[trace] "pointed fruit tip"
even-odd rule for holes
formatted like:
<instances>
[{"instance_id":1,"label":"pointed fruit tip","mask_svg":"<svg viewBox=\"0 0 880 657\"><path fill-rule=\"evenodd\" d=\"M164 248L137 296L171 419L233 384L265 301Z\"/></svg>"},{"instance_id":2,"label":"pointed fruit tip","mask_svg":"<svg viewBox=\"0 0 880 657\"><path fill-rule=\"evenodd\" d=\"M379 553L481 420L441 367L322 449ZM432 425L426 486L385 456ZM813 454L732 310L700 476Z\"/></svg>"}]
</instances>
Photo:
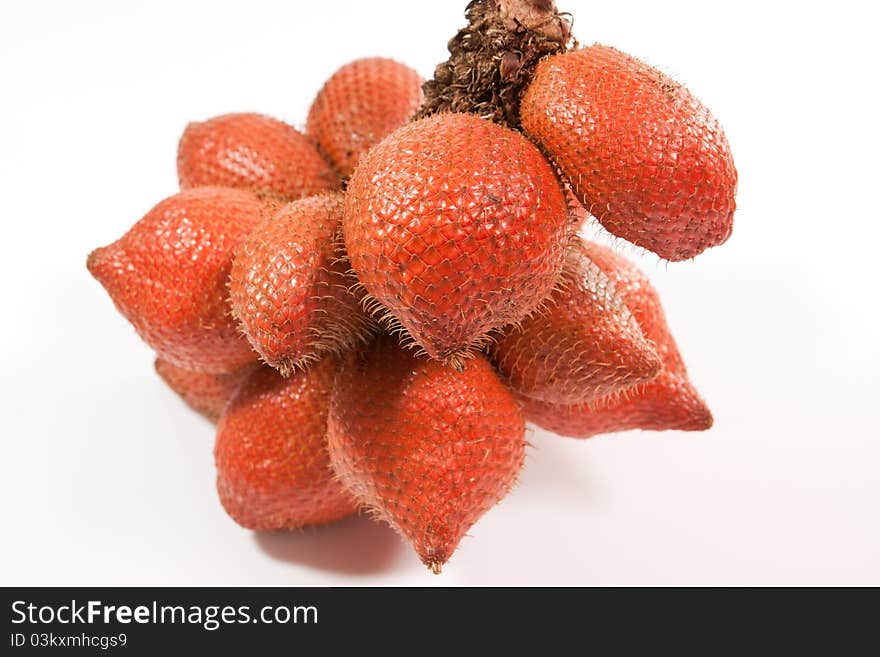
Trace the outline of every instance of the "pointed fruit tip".
<instances>
[{"instance_id":1,"label":"pointed fruit tip","mask_svg":"<svg viewBox=\"0 0 880 657\"><path fill-rule=\"evenodd\" d=\"M100 247L95 249L88 255L86 265L89 273L103 285L106 279L107 271L106 265L108 258L107 256L109 247Z\"/></svg>"},{"instance_id":2,"label":"pointed fruit tip","mask_svg":"<svg viewBox=\"0 0 880 657\"><path fill-rule=\"evenodd\" d=\"M630 378L633 383L646 383L656 378L661 372L663 368L663 363L661 358L653 348L646 350L641 350L633 357L628 365L628 369L630 373Z\"/></svg>"},{"instance_id":3,"label":"pointed fruit tip","mask_svg":"<svg viewBox=\"0 0 880 657\"><path fill-rule=\"evenodd\" d=\"M705 431L711 429L714 424L714 418L706 403L700 400L700 403L694 413L693 426L693 431Z\"/></svg>"},{"instance_id":4,"label":"pointed fruit tip","mask_svg":"<svg viewBox=\"0 0 880 657\"><path fill-rule=\"evenodd\" d=\"M97 248L88 253L87 259L86 266L89 272L93 275L95 270L101 249L102 248Z\"/></svg>"},{"instance_id":5,"label":"pointed fruit tip","mask_svg":"<svg viewBox=\"0 0 880 657\"><path fill-rule=\"evenodd\" d=\"M691 383L686 380L686 387L681 392L676 400L687 413L687 419L683 421L679 429L685 431L706 431L712 428L714 421L713 415L708 406Z\"/></svg>"},{"instance_id":6,"label":"pointed fruit tip","mask_svg":"<svg viewBox=\"0 0 880 657\"><path fill-rule=\"evenodd\" d=\"M424 545L416 546L416 552L423 564L435 575L441 574L443 567L448 560L455 548L441 547L440 548ZM438 545L442 543L441 541L433 545Z\"/></svg>"}]
</instances>

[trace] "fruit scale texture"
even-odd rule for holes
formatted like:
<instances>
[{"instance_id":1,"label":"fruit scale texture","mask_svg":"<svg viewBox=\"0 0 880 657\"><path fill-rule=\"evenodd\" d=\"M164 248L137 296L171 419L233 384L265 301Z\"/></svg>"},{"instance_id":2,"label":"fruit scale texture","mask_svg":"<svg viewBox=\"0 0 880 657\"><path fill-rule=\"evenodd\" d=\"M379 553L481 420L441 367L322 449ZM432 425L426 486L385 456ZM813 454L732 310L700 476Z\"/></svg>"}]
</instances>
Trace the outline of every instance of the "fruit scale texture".
<instances>
[{"instance_id":1,"label":"fruit scale texture","mask_svg":"<svg viewBox=\"0 0 880 657\"><path fill-rule=\"evenodd\" d=\"M520 134L469 114L443 114L409 123L378 144L363 159L351 179L346 196L343 231L350 261L363 287L430 357L442 360L456 357L484 339L490 330L520 320L538 308L556 284L562 265L568 232L565 199L561 185L541 152Z\"/></svg>"},{"instance_id":2,"label":"fruit scale texture","mask_svg":"<svg viewBox=\"0 0 880 657\"><path fill-rule=\"evenodd\" d=\"M328 80L311 106L305 134L277 119L249 112L228 114L188 125L179 143L177 162L181 191L156 205L121 238L89 255L87 267L156 355L156 372L187 404L217 424L214 454L220 503L237 524L256 531L288 530L335 521L363 509L397 530L432 571L439 572L474 523L511 489L524 463L526 420L564 436L582 438L626 429L705 431L713 417L691 382L658 298L646 276L617 253L573 235L593 215L608 231L670 260L686 259L726 240L732 228L737 175L724 134L713 117L684 87L632 57L602 45L568 51L570 21L546 0L475 0L467 10L471 24L450 42L451 60L438 68L424 104L419 74L392 60L374 57L347 64Z\"/></svg>"},{"instance_id":3,"label":"fruit scale texture","mask_svg":"<svg viewBox=\"0 0 880 657\"><path fill-rule=\"evenodd\" d=\"M561 282L550 296L545 308L499 335L490 348L492 360L516 392L538 400L569 404L587 402L653 379L661 369L662 363L652 344L644 336L635 318L616 288L615 282L591 259L588 245L576 237L571 243Z\"/></svg>"},{"instance_id":4,"label":"fruit scale texture","mask_svg":"<svg viewBox=\"0 0 880 657\"><path fill-rule=\"evenodd\" d=\"M326 431L332 385L338 362L329 356L310 367L287 378L268 367L255 370L229 402L218 425L215 455L218 473L217 486L221 502L229 514L242 526L257 530L291 529L303 526L330 522L355 513L356 506L352 498L334 476L327 451Z\"/></svg>"},{"instance_id":5,"label":"fruit scale texture","mask_svg":"<svg viewBox=\"0 0 880 657\"><path fill-rule=\"evenodd\" d=\"M320 156L310 140L294 128L276 119L253 113L239 113L220 116L204 122L192 123L185 130L178 147L178 172L181 189L213 185L245 189L290 200L301 198L340 187L337 176Z\"/></svg>"},{"instance_id":6,"label":"fruit scale texture","mask_svg":"<svg viewBox=\"0 0 880 657\"><path fill-rule=\"evenodd\" d=\"M690 381L682 357L668 327L658 294L643 272L611 249L594 243L583 242L583 253L612 280L618 293L631 310L643 334L653 345L662 362L662 369L652 380L582 403L570 404L536 399L520 394L519 398L530 421L543 428L564 436L585 438L601 434L636 429L660 431L668 430L705 431L713 425L713 415Z\"/></svg>"},{"instance_id":7,"label":"fruit scale texture","mask_svg":"<svg viewBox=\"0 0 880 657\"><path fill-rule=\"evenodd\" d=\"M154 364L156 372L168 386L189 406L212 422L216 422L222 414L229 399L234 395L256 367L260 366L256 363L252 363L232 372L217 374L193 371L177 367L161 359L156 359Z\"/></svg>"},{"instance_id":8,"label":"fruit scale texture","mask_svg":"<svg viewBox=\"0 0 880 657\"><path fill-rule=\"evenodd\" d=\"M525 421L519 405L482 356L465 361L461 373L428 357L418 357L400 347L394 338L382 337L363 356L351 355L343 367L334 389L328 425L329 449L334 469L348 490L379 519L386 521L412 543L421 560L435 572L446 562L467 530L506 494L517 478L524 459Z\"/></svg>"},{"instance_id":9,"label":"fruit scale texture","mask_svg":"<svg viewBox=\"0 0 880 657\"><path fill-rule=\"evenodd\" d=\"M302 368L325 353L344 353L365 337L371 325L360 305L360 300L351 290L358 281L350 275L348 261L341 257L336 239L342 216L342 193L331 192L298 200L284 206L270 219L257 226L235 252L229 283L231 308L243 332L265 362L288 376L295 368Z\"/></svg>"},{"instance_id":10,"label":"fruit scale texture","mask_svg":"<svg viewBox=\"0 0 880 657\"><path fill-rule=\"evenodd\" d=\"M688 259L727 240L732 231L737 175L726 136L715 118L685 87L633 57L606 46L596 45L549 58L541 62L521 104L521 117L524 130L540 144L561 169L586 207L611 233L673 261Z\"/></svg>"},{"instance_id":11,"label":"fruit scale texture","mask_svg":"<svg viewBox=\"0 0 880 657\"><path fill-rule=\"evenodd\" d=\"M314 138L318 147L344 178L350 177L362 155L383 138L408 121L418 109L423 99L421 78L416 71L391 59L374 57L354 61L340 68L325 84L318 94L309 111L307 123L307 133Z\"/></svg>"},{"instance_id":12,"label":"fruit scale texture","mask_svg":"<svg viewBox=\"0 0 880 657\"><path fill-rule=\"evenodd\" d=\"M218 374L228 373L254 361L254 353L249 343L239 332L229 311L226 288L234 250L250 231L269 215L273 207L251 192L219 187L203 187L181 192L159 203L117 241L90 254L87 264L89 271L107 290L119 310L162 359L180 368Z\"/></svg>"}]
</instances>

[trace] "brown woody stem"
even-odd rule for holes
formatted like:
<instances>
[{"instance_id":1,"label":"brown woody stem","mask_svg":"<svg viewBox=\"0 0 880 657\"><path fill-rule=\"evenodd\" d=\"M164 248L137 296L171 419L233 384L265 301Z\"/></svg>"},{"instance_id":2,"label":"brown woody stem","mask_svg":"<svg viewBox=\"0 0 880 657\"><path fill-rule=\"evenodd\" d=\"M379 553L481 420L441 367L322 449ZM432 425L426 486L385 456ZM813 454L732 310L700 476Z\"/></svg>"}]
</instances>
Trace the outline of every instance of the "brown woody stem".
<instances>
[{"instance_id":1,"label":"brown woody stem","mask_svg":"<svg viewBox=\"0 0 880 657\"><path fill-rule=\"evenodd\" d=\"M557 11L554 0L472 0L464 12L469 24L455 35L448 44L450 58L436 67L434 78L424 84L425 100L417 116L422 117L445 111L476 113L483 117L515 128L519 128L519 107L521 96L532 77L538 61L544 57L563 52L572 45L569 16Z\"/></svg>"}]
</instances>

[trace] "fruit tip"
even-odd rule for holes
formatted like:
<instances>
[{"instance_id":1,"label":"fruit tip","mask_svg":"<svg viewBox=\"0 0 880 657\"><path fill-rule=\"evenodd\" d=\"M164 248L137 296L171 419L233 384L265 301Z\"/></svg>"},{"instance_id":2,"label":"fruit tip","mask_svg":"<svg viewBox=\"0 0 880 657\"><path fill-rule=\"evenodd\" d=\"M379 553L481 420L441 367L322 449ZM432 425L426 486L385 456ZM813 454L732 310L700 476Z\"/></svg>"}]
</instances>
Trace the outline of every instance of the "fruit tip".
<instances>
[{"instance_id":1,"label":"fruit tip","mask_svg":"<svg viewBox=\"0 0 880 657\"><path fill-rule=\"evenodd\" d=\"M122 274L120 259L123 255L123 251L116 243L94 249L87 257L86 267L90 274L109 292L117 285Z\"/></svg>"},{"instance_id":2,"label":"fruit tip","mask_svg":"<svg viewBox=\"0 0 880 657\"><path fill-rule=\"evenodd\" d=\"M706 431L712 428L714 424L714 417L706 403L701 401L700 406L699 406L694 419L695 431Z\"/></svg>"},{"instance_id":3,"label":"fruit tip","mask_svg":"<svg viewBox=\"0 0 880 657\"><path fill-rule=\"evenodd\" d=\"M90 252L87 258L86 267L90 274L95 278L100 281L102 280L102 264L104 259L102 256L105 254L107 247L99 247Z\"/></svg>"},{"instance_id":4,"label":"fruit tip","mask_svg":"<svg viewBox=\"0 0 880 657\"><path fill-rule=\"evenodd\" d=\"M663 362L660 356L653 348L648 351L641 352L635 363L631 363L631 370L634 380L639 383L646 383L656 378L661 372L663 368Z\"/></svg>"},{"instance_id":5,"label":"fruit tip","mask_svg":"<svg viewBox=\"0 0 880 657\"><path fill-rule=\"evenodd\" d=\"M421 561L433 574L438 575L442 573L442 568L448 560L450 555L454 548L450 549L447 547L436 544L433 546L426 546L422 550L417 548L417 552Z\"/></svg>"},{"instance_id":6,"label":"fruit tip","mask_svg":"<svg viewBox=\"0 0 880 657\"><path fill-rule=\"evenodd\" d=\"M714 418L712 413L708 406L693 386L688 381L686 389L680 395L676 401L688 410L688 416L686 421L682 423L681 430L686 431L706 431L712 428L714 424Z\"/></svg>"}]
</instances>

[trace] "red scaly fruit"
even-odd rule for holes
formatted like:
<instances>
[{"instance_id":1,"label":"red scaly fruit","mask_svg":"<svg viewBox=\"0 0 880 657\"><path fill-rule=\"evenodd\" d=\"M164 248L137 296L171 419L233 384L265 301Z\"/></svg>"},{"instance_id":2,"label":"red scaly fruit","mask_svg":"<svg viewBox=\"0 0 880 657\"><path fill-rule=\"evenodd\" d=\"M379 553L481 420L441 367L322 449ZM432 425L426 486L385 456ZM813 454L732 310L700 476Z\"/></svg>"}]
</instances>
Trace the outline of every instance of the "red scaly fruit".
<instances>
[{"instance_id":1,"label":"red scaly fruit","mask_svg":"<svg viewBox=\"0 0 880 657\"><path fill-rule=\"evenodd\" d=\"M385 308L431 358L454 359L493 329L520 320L535 310L555 285L563 262L568 230L564 192L550 165L537 148L520 134L470 114L441 114L407 124L374 147L362 159L350 181L346 197L343 230L350 261L366 291Z\"/></svg>"},{"instance_id":2,"label":"red scaly fruit","mask_svg":"<svg viewBox=\"0 0 880 657\"><path fill-rule=\"evenodd\" d=\"M632 313L646 338L653 343L663 363L663 370L682 376L686 376L686 369L675 341L669 329L659 296L647 275L625 257L608 247L584 240L582 244L587 257L613 281L616 290Z\"/></svg>"},{"instance_id":3,"label":"red scaly fruit","mask_svg":"<svg viewBox=\"0 0 880 657\"><path fill-rule=\"evenodd\" d=\"M211 421L216 423L230 398L235 394L243 382L258 365L249 365L229 373L215 374L189 371L157 358L154 363L156 371L166 384L191 408Z\"/></svg>"},{"instance_id":4,"label":"red scaly fruit","mask_svg":"<svg viewBox=\"0 0 880 657\"><path fill-rule=\"evenodd\" d=\"M599 401L572 405L556 404L518 396L528 420L538 426L559 435L578 438L588 438L596 435L637 429L659 431L669 430L692 431L703 431L711 428L713 420L710 412L691 384L684 378L661 373L656 379L629 395L625 392Z\"/></svg>"},{"instance_id":5,"label":"red scaly fruit","mask_svg":"<svg viewBox=\"0 0 880 657\"><path fill-rule=\"evenodd\" d=\"M258 226L236 250L230 276L231 305L243 331L263 360L286 376L327 352L340 353L365 337L371 325L356 295L349 290L358 282L349 272L350 265L337 251L335 242L342 217L342 194L332 193L298 200L282 207L275 216Z\"/></svg>"},{"instance_id":6,"label":"red scaly fruit","mask_svg":"<svg viewBox=\"0 0 880 657\"><path fill-rule=\"evenodd\" d=\"M286 379L267 366L253 372L230 401L218 424L215 451L217 471L217 487L221 503L229 515L244 528L260 531L290 529L336 521L355 512L357 507L331 470L326 441L328 410L333 379L338 369L338 360L328 357Z\"/></svg>"},{"instance_id":7,"label":"red scaly fruit","mask_svg":"<svg viewBox=\"0 0 880 657\"><path fill-rule=\"evenodd\" d=\"M465 361L460 373L436 361L414 356L387 336L380 338L362 357L352 353L343 365L333 393L328 427L329 449L333 466L343 483L364 504L411 542L422 561L435 572L447 561L468 529L512 488L524 459L524 418L514 398L482 356Z\"/></svg>"},{"instance_id":8,"label":"red scaly fruit","mask_svg":"<svg viewBox=\"0 0 880 657\"><path fill-rule=\"evenodd\" d=\"M185 369L210 373L227 373L256 360L257 355L237 329L228 306L226 286L234 250L249 232L267 216L271 206L249 191L206 187L181 192L160 202L117 241L90 254L87 264L89 271L105 288L119 310L160 358Z\"/></svg>"},{"instance_id":9,"label":"red scaly fruit","mask_svg":"<svg viewBox=\"0 0 880 657\"><path fill-rule=\"evenodd\" d=\"M527 418L537 425L561 435L584 438L599 434L634 429L700 431L710 429L713 423L712 414L691 383L677 346L670 332L656 291L643 273L621 256L607 247L585 241L585 251L592 262L602 269L614 283L617 291L632 312L644 334L654 345L663 362L663 368L655 379L620 393L612 394L595 401L573 405L557 404L534 400L520 396Z\"/></svg>"},{"instance_id":10,"label":"red scaly fruit","mask_svg":"<svg viewBox=\"0 0 880 657\"><path fill-rule=\"evenodd\" d=\"M673 261L691 258L708 248L723 243L732 232L737 174L725 134L714 117L687 89L659 71L613 48L598 45L543 59L523 98L520 110L523 128L558 164L585 205L609 232Z\"/></svg>"},{"instance_id":11,"label":"red scaly fruit","mask_svg":"<svg viewBox=\"0 0 880 657\"><path fill-rule=\"evenodd\" d=\"M236 113L216 117L206 121L189 124L182 135L178 149L177 167L181 189L205 186L221 186L245 189L261 194L292 200L339 188L339 180L326 161L320 156L311 140L289 125L273 118L253 113Z\"/></svg>"},{"instance_id":12,"label":"red scaly fruit","mask_svg":"<svg viewBox=\"0 0 880 657\"><path fill-rule=\"evenodd\" d=\"M334 73L318 94L309 111L306 132L317 142L319 149L329 160L343 177L349 177L363 154L382 139L408 121L417 111L423 100L421 77L411 68L388 58L366 58L351 62Z\"/></svg>"},{"instance_id":13,"label":"red scaly fruit","mask_svg":"<svg viewBox=\"0 0 880 657\"><path fill-rule=\"evenodd\" d=\"M505 330L490 349L491 358L514 391L531 398L555 403L574 404L590 401L653 379L661 371L662 364L652 345L646 341L634 317L615 288L615 284L602 269L590 260L588 249L581 239L572 242L561 285L553 292L544 310Z\"/></svg>"}]
</instances>

